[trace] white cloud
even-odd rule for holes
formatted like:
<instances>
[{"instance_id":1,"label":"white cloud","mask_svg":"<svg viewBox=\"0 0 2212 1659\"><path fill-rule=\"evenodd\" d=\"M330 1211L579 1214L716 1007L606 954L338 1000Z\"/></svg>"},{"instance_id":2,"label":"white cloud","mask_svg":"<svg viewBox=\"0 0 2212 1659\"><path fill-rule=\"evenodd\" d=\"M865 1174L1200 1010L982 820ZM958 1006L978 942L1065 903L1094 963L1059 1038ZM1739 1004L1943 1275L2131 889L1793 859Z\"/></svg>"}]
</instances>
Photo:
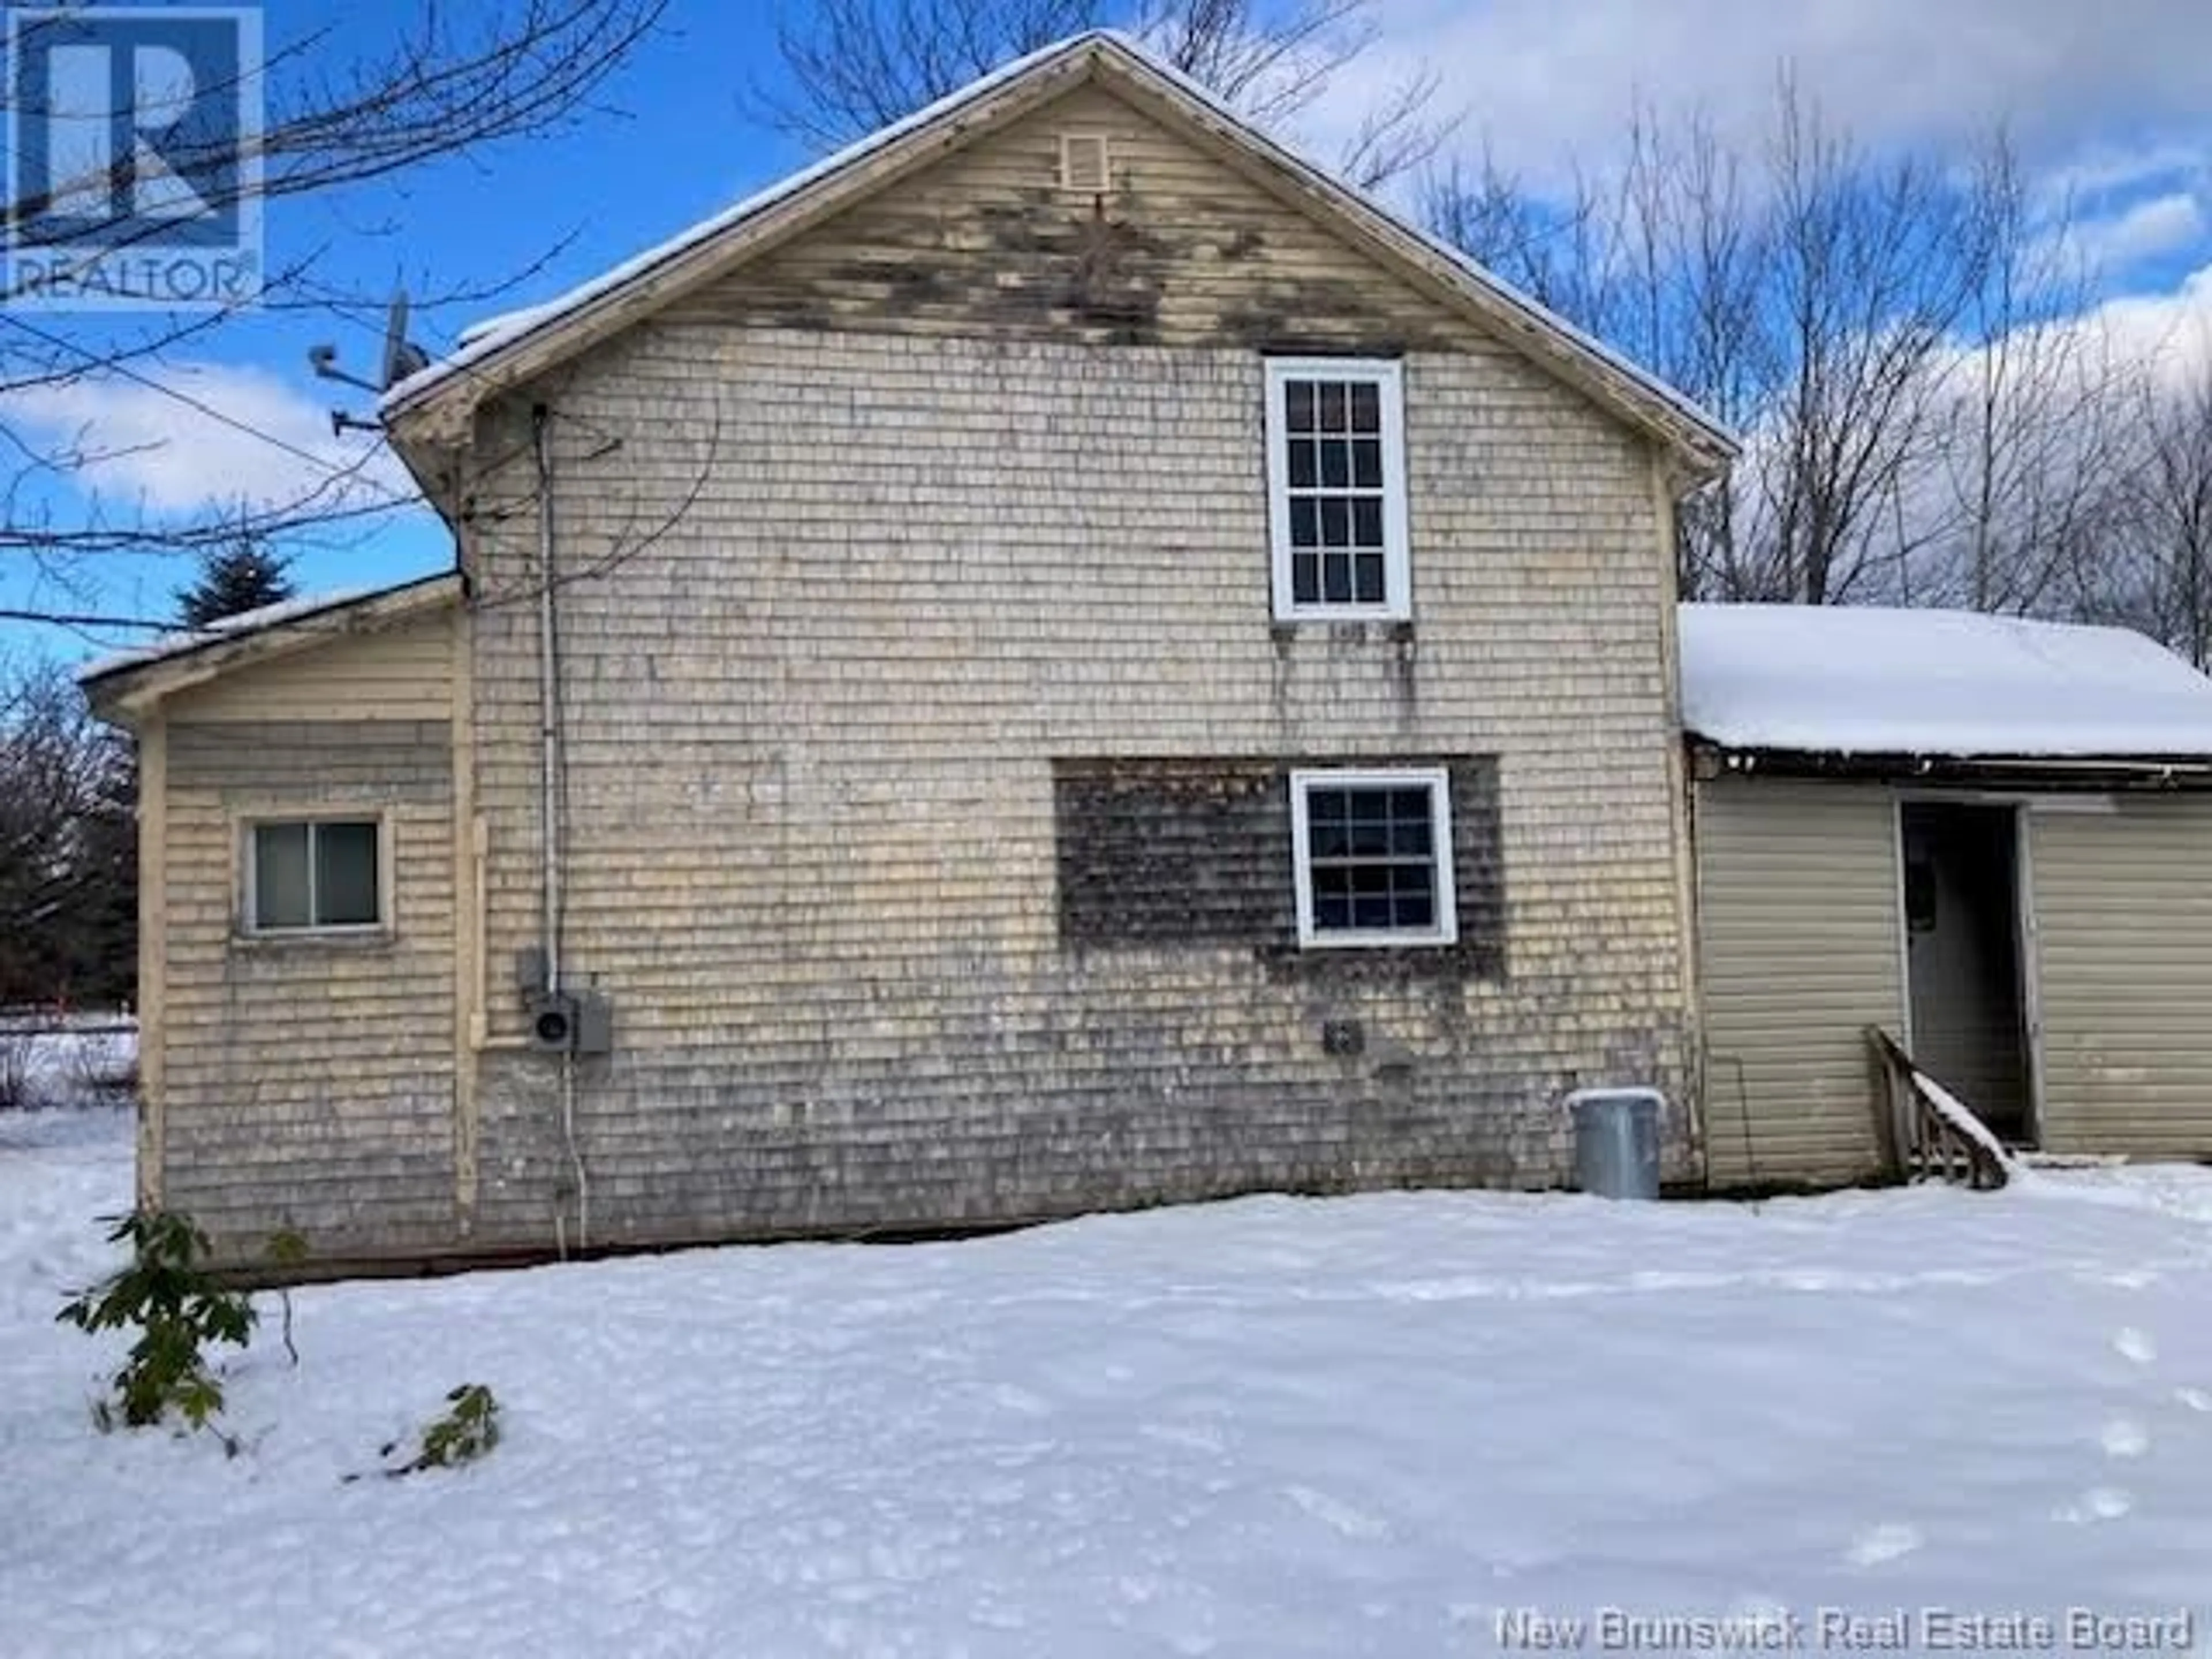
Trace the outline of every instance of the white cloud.
<instances>
[{"instance_id":1,"label":"white cloud","mask_svg":"<svg viewBox=\"0 0 2212 1659\"><path fill-rule=\"evenodd\" d=\"M2176 191L2134 204L2106 216L2079 218L2070 226L2064 240L2067 250L2094 271L2124 271L2142 261L2188 250L2205 241L2209 228L2205 213L2194 195Z\"/></svg>"},{"instance_id":2,"label":"white cloud","mask_svg":"<svg viewBox=\"0 0 2212 1659\"><path fill-rule=\"evenodd\" d=\"M265 370L248 366L192 362L141 371L151 386L111 373L93 373L73 383L15 391L0 397L0 416L47 450L70 447L90 458L72 478L81 491L141 506L159 517L223 507L283 506L323 489L328 505L367 505L380 500L411 500L416 492L394 456L375 449L374 434L333 434L328 405ZM335 475L358 467L351 479L341 483Z\"/></svg>"},{"instance_id":3,"label":"white cloud","mask_svg":"<svg viewBox=\"0 0 2212 1659\"><path fill-rule=\"evenodd\" d=\"M2177 386L2194 375L2212 374L2212 263L2191 272L2172 291L2124 295L2107 300L2084 314L2075 325L2097 331L2118 359L2152 363L2160 381Z\"/></svg>"},{"instance_id":4,"label":"white cloud","mask_svg":"<svg viewBox=\"0 0 2212 1659\"><path fill-rule=\"evenodd\" d=\"M2136 199L2147 194L2188 192L2212 185L2212 144L2155 140L2130 146L2097 138L2074 151L2063 162L2045 167L2039 179L2041 207L2045 212L2075 211L2111 201Z\"/></svg>"},{"instance_id":5,"label":"white cloud","mask_svg":"<svg viewBox=\"0 0 2212 1659\"><path fill-rule=\"evenodd\" d=\"M1466 109L1468 136L1486 141L1504 163L1535 180L1555 179L1575 161L1599 167L1620 141L1625 112L1638 99L1663 112L1698 108L1728 137L1747 138L1761 131L1784 64L1828 116L1873 143L1953 143L2006 120L2034 161L2056 166L2094 143L2195 141L2212 99L2212 9L2191 0L1375 0L1379 40L1335 83L1316 115L1312 136L1324 155L1381 88L1425 66L1437 70L1454 105Z\"/></svg>"},{"instance_id":6,"label":"white cloud","mask_svg":"<svg viewBox=\"0 0 2212 1659\"><path fill-rule=\"evenodd\" d=\"M1509 175L1537 191L1566 185L1577 173L1602 179L1622 160L1630 118L1639 109L1666 123L1694 114L1755 168L1769 141L1783 76L1825 121L1876 150L1905 146L1959 161L2002 125L2033 184L2038 214L2067 228L2068 251L2100 275L2106 296L2080 322L2107 331L2115 350L2172 367L2212 361L2212 266L2159 293L2129 292L2212 260L2212 150L2203 115L2212 107L2212 8L2203 0L1371 0L1376 41L1341 71L1298 125L1301 144L1319 157L1337 154L1361 112L1424 70L1439 80L1438 112L1463 117L1455 143L1486 152Z\"/></svg>"}]
</instances>

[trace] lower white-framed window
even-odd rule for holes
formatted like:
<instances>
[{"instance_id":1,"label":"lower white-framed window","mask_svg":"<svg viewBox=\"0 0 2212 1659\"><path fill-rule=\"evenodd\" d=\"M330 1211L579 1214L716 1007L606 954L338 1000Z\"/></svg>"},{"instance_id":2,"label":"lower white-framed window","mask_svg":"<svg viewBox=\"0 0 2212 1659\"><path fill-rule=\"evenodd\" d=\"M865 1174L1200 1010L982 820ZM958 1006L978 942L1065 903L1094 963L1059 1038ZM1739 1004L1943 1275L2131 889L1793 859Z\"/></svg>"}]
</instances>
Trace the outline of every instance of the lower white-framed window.
<instances>
[{"instance_id":1,"label":"lower white-framed window","mask_svg":"<svg viewBox=\"0 0 2212 1659\"><path fill-rule=\"evenodd\" d=\"M241 932L252 936L378 932L388 925L389 884L383 820L372 813L343 816L261 817L246 823L242 835Z\"/></svg>"},{"instance_id":2,"label":"lower white-framed window","mask_svg":"<svg viewBox=\"0 0 2212 1659\"><path fill-rule=\"evenodd\" d=\"M1298 938L1304 947L1446 945L1457 942L1449 774L1439 768L1296 769L1290 778Z\"/></svg>"}]
</instances>

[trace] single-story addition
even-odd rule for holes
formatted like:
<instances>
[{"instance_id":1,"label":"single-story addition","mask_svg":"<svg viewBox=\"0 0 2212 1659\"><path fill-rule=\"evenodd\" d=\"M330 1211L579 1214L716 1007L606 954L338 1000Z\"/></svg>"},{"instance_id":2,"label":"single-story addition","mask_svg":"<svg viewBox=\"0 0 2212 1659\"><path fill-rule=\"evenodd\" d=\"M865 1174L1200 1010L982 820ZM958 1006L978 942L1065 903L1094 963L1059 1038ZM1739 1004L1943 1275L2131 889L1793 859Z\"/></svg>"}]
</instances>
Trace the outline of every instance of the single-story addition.
<instances>
[{"instance_id":1,"label":"single-story addition","mask_svg":"<svg viewBox=\"0 0 2212 1659\"><path fill-rule=\"evenodd\" d=\"M386 430L455 537L454 575L170 644L88 676L95 706L140 733L145 820L142 1196L193 1212L235 1257L289 1224L325 1264L969 1226L1265 1189L1560 1184L1571 1165L1563 1101L1578 1086L1638 1083L1690 1098L1697 1047L1673 600L1675 502L1727 470L1735 440L1678 394L1274 143L1128 41L1091 33L1041 52L551 302L482 330L385 394ZM1687 1112L1676 1114L1668 1172L1695 1177Z\"/></svg>"},{"instance_id":2,"label":"single-story addition","mask_svg":"<svg viewBox=\"0 0 2212 1659\"><path fill-rule=\"evenodd\" d=\"M1691 744L1707 1174L1715 1188L1843 1183L1880 1173L1886 1158L1870 1102L1869 1027L1880 1028L2010 1145L2060 1154L2212 1157L2212 682L2148 639L2124 630L1930 611L1698 605L1682 608L1683 718Z\"/></svg>"}]
</instances>

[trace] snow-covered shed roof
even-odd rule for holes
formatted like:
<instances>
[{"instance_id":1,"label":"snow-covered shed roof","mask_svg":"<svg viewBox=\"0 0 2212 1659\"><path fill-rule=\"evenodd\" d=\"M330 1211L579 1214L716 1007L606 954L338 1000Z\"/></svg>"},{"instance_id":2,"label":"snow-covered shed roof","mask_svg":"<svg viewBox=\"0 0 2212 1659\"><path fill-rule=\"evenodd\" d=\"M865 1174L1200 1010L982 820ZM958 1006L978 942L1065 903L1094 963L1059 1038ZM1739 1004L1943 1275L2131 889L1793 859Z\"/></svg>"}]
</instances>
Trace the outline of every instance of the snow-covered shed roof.
<instances>
[{"instance_id":1,"label":"snow-covered shed roof","mask_svg":"<svg viewBox=\"0 0 2212 1659\"><path fill-rule=\"evenodd\" d=\"M1740 447L1732 430L1692 399L1397 213L1307 162L1260 131L1206 88L1152 54L1140 41L1116 30L1089 30L1029 53L544 303L485 319L464 331L453 350L386 390L380 406L405 458L412 447L405 422L448 400L471 406L505 386L538 372L762 248L783 224L817 206L844 206L843 191L876 188L904 165L927 162L989 126L992 109L1035 87L1109 75L1155 94L1167 106L1242 147L1311 204L1341 217L1399 256L1425 263L1514 343L1658 435L1686 459L1692 477L1715 476Z\"/></svg>"},{"instance_id":2,"label":"snow-covered shed roof","mask_svg":"<svg viewBox=\"0 0 2212 1659\"><path fill-rule=\"evenodd\" d=\"M2191 759L2212 757L2212 680L2148 638L2124 629L2051 623L1947 611L1763 605L1685 604L1680 610L1682 721L1689 734L1727 749L1809 754L1984 759Z\"/></svg>"}]
</instances>

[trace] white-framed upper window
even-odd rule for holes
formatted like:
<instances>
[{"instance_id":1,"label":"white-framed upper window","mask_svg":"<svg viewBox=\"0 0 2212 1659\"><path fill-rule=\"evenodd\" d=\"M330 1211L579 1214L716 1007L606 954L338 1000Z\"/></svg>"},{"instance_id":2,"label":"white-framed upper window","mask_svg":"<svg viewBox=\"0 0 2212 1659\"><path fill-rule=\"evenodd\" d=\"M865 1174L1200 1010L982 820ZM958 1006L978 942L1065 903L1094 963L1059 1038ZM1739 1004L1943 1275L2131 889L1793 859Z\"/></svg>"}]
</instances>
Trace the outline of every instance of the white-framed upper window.
<instances>
[{"instance_id":1,"label":"white-framed upper window","mask_svg":"<svg viewBox=\"0 0 2212 1659\"><path fill-rule=\"evenodd\" d=\"M1279 621L1396 620L1411 617L1402 368L1395 360L1273 357L1266 361L1267 440L1274 617Z\"/></svg>"},{"instance_id":2,"label":"white-framed upper window","mask_svg":"<svg viewBox=\"0 0 2212 1659\"><path fill-rule=\"evenodd\" d=\"M242 837L242 932L255 936L321 933L370 933L386 927L388 913L388 882L382 820L374 815L338 817L262 819L246 824Z\"/></svg>"},{"instance_id":3,"label":"white-framed upper window","mask_svg":"<svg viewBox=\"0 0 2212 1659\"><path fill-rule=\"evenodd\" d=\"M1457 941L1449 776L1442 767L1386 769L1297 769L1290 777L1299 944L1304 947L1447 945Z\"/></svg>"}]
</instances>

